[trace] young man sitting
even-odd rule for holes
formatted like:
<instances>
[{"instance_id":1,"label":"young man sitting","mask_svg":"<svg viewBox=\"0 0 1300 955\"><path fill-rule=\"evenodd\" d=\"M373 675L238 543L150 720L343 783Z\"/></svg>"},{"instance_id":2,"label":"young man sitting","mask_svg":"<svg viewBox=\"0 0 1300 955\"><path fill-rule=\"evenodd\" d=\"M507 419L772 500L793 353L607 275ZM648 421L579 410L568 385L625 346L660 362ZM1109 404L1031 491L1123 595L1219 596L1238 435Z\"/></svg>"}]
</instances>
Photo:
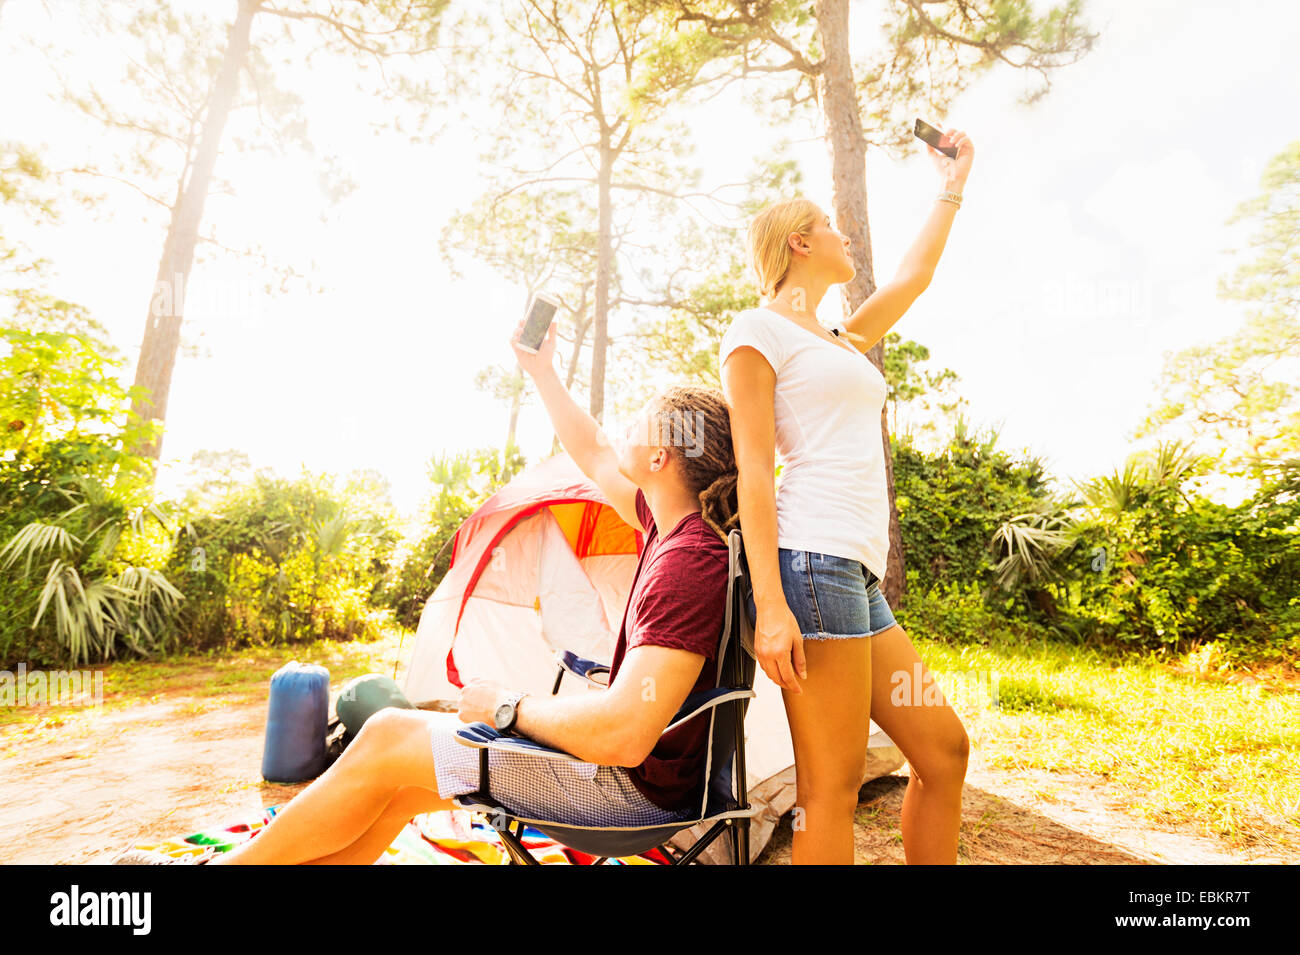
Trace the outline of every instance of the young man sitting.
<instances>
[{"instance_id":1,"label":"young man sitting","mask_svg":"<svg viewBox=\"0 0 1300 955\"><path fill-rule=\"evenodd\" d=\"M714 687L728 580L727 533L737 524L736 473L727 405L718 390L676 386L648 401L616 450L610 447L593 418L574 402L554 371L555 325L536 355L516 347L522 322L511 341L520 364L533 378L564 448L628 524L644 529L644 546L616 644L607 690L556 697L522 696L492 681L472 680L464 686L457 715L460 721L493 723L499 706L514 702L513 732L572 754L582 762L489 750L491 794L517 813L574 825L652 825L689 818L702 785L710 714L704 712L665 735L664 729L691 693ZM452 797L479 789L479 750L458 743L453 735L460 723L449 714L390 708L377 712L330 769L299 794L252 840L210 861L214 864L265 863L373 863L416 814L453 808Z\"/></svg>"}]
</instances>

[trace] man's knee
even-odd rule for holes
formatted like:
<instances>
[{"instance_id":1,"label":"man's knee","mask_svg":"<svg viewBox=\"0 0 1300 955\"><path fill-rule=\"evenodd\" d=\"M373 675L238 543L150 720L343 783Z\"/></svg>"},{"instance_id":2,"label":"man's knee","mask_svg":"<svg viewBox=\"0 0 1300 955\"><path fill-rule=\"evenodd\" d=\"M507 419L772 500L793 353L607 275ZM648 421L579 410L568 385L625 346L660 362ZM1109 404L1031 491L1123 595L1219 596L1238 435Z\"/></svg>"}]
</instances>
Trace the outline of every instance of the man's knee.
<instances>
[{"instance_id":1,"label":"man's knee","mask_svg":"<svg viewBox=\"0 0 1300 955\"><path fill-rule=\"evenodd\" d=\"M380 710L368 718L357 736L344 753L344 758L351 758L354 765L375 780L396 787L409 785L436 789L436 773L433 757L430 725L424 714L417 710L390 707Z\"/></svg>"},{"instance_id":2,"label":"man's knee","mask_svg":"<svg viewBox=\"0 0 1300 955\"><path fill-rule=\"evenodd\" d=\"M428 732L427 723L419 716L418 711L394 707L386 707L371 715L366 721L352 745L366 752L391 752L412 739L414 735Z\"/></svg>"},{"instance_id":3,"label":"man's knee","mask_svg":"<svg viewBox=\"0 0 1300 955\"><path fill-rule=\"evenodd\" d=\"M399 789L389 809L396 815L402 818L411 818L422 813L438 811L453 807L450 800L441 798L436 789L419 786L406 786Z\"/></svg>"}]
</instances>

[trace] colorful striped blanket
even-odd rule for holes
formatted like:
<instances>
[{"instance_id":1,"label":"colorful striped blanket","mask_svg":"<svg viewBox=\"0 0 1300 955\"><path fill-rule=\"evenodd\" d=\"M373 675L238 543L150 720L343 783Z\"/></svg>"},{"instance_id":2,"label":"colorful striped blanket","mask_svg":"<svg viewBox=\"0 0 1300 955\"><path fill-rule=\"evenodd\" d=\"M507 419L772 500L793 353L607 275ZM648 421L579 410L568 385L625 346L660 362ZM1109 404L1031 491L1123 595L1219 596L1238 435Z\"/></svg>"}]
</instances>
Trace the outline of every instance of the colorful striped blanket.
<instances>
[{"instance_id":1,"label":"colorful striped blanket","mask_svg":"<svg viewBox=\"0 0 1300 955\"><path fill-rule=\"evenodd\" d=\"M459 809L427 813L414 817L375 864L400 865L508 864L511 860L495 830L478 813ZM229 826L205 829L182 838L132 846L133 850L160 855L172 860L205 857L213 851L225 852L252 838L269 823L280 807L274 805L251 817ZM525 827L522 838L523 845L543 864L591 864L595 857L561 845L532 827ZM657 849L640 855L606 860L606 864L667 864L671 861Z\"/></svg>"}]
</instances>

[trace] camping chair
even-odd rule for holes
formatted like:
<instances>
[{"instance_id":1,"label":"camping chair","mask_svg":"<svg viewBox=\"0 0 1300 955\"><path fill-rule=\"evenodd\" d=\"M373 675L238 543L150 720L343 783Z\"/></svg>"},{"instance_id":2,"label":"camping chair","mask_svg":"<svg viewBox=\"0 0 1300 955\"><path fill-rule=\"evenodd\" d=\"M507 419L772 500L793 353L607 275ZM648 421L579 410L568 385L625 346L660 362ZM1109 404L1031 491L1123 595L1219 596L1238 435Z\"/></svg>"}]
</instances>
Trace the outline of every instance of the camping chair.
<instances>
[{"instance_id":1,"label":"camping chair","mask_svg":"<svg viewBox=\"0 0 1300 955\"><path fill-rule=\"evenodd\" d=\"M503 734L482 721L468 724L456 731L457 742L480 749L480 790L454 798L454 803L464 809L484 812L500 837L513 864L540 864L521 843L525 826L536 828L558 843L597 857L595 864L656 849L673 860L672 864L689 864L724 831L730 829L733 864L749 865L749 821L760 810L749 805L745 764L744 718L753 690L755 667L753 636L745 609L751 586L739 528L728 534L729 569L726 608L719 646L716 688L691 694L666 728L664 733L708 710L710 722L703 785L699 787L699 807L683 820L645 827L584 827L559 823L553 820L522 818L490 793L489 748L550 758L577 761L577 757L519 735ZM610 668L565 651L556 655L560 667L552 693L557 694L566 671L585 679L596 688L607 686L595 677L608 674ZM704 835L680 855L666 844L677 832L704 823L712 824Z\"/></svg>"}]
</instances>

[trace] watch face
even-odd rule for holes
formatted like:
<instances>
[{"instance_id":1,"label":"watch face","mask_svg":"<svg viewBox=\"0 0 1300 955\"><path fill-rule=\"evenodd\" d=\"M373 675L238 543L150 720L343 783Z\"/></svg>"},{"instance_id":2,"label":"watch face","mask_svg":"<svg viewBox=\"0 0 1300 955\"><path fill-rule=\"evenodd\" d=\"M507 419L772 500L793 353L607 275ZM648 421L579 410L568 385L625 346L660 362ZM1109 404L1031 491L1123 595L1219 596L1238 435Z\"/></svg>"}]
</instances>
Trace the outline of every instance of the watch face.
<instances>
[{"instance_id":1,"label":"watch face","mask_svg":"<svg viewBox=\"0 0 1300 955\"><path fill-rule=\"evenodd\" d=\"M504 730L512 721L514 707L510 704L503 704L497 708L494 718L495 727L499 730Z\"/></svg>"}]
</instances>

